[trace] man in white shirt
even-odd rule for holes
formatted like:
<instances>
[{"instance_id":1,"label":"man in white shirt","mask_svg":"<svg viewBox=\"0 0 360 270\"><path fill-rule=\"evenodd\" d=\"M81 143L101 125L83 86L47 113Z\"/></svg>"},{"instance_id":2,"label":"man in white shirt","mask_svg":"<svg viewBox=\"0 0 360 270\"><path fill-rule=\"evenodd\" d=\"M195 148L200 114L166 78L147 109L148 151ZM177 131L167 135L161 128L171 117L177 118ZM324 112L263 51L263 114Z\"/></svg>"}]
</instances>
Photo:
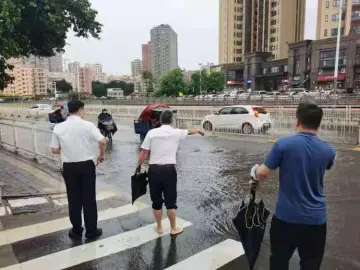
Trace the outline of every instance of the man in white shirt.
<instances>
[{"instance_id":1,"label":"man in white shirt","mask_svg":"<svg viewBox=\"0 0 360 270\"><path fill-rule=\"evenodd\" d=\"M147 134L141 147L142 148L139 159L137 171L150 153L148 177L153 211L157 224L156 230L159 234L163 234L162 219L162 209L164 201L167 209L167 214L170 221L171 229L171 235L174 236L183 232L183 228L177 227L176 223L177 195L177 174L175 166L176 162L176 155L180 142L189 135L199 134L204 135L200 129L181 130L172 128L173 115L172 111L167 110L162 113L160 119L161 127L150 130Z\"/></svg>"},{"instance_id":2,"label":"man in white shirt","mask_svg":"<svg viewBox=\"0 0 360 270\"><path fill-rule=\"evenodd\" d=\"M96 239L102 235L102 230L97 227L96 181L96 165L103 162L106 148L106 143L105 139L97 128L93 123L83 120L84 114L84 103L78 100L73 100L68 103L68 108L70 115L65 122L57 125L54 129L51 144L50 146L54 154L60 154L63 165L63 175L66 185L70 220L73 227L68 234L70 238L78 240L82 238L83 229L81 212L84 211L84 217L86 232L85 236L89 239Z\"/></svg>"}]
</instances>

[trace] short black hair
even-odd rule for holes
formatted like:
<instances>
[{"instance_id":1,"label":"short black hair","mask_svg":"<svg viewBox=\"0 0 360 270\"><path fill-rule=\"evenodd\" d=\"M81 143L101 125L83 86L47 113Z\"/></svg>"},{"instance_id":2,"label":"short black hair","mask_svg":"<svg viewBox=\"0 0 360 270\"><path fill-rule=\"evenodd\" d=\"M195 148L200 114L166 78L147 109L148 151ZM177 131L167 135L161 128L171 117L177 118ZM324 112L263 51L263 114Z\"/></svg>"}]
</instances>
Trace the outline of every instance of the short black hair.
<instances>
[{"instance_id":1,"label":"short black hair","mask_svg":"<svg viewBox=\"0 0 360 270\"><path fill-rule=\"evenodd\" d=\"M74 114L78 112L80 109L84 108L85 104L85 103L79 100L72 100L68 102L68 110L70 114Z\"/></svg>"},{"instance_id":2,"label":"short black hair","mask_svg":"<svg viewBox=\"0 0 360 270\"><path fill-rule=\"evenodd\" d=\"M160 120L161 124L170 125L172 123L173 117L173 112L170 110L166 110L162 112L160 116Z\"/></svg>"},{"instance_id":3,"label":"short black hair","mask_svg":"<svg viewBox=\"0 0 360 270\"><path fill-rule=\"evenodd\" d=\"M309 129L318 130L320 126L323 116L323 110L318 105L310 103L300 103L298 106L296 113L296 116L301 125L305 128Z\"/></svg>"}]
</instances>

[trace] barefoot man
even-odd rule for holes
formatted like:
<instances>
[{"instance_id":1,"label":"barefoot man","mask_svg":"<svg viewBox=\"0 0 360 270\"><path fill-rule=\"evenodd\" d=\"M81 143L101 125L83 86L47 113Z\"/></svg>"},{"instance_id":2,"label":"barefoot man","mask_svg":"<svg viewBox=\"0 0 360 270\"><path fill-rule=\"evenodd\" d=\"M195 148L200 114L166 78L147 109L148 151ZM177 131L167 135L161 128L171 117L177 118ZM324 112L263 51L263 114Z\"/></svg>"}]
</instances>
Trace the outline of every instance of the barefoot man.
<instances>
[{"instance_id":1,"label":"barefoot man","mask_svg":"<svg viewBox=\"0 0 360 270\"><path fill-rule=\"evenodd\" d=\"M162 213L163 203L165 203L166 208L171 227L171 235L174 236L183 232L183 228L181 228L176 225L177 193L177 174L175 166L176 162L176 155L180 141L189 135L199 134L204 135L200 129L181 130L172 128L173 118L173 113L169 110L165 110L160 117L161 127L150 130L147 134L141 147L142 148L138 163L138 169L148 157L150 151L148 178L149 180L150 194L152 202L153 213L156 220L157 226L156 230L159 234L163 234L162 219Z\"/></svg>"}]
</instances>

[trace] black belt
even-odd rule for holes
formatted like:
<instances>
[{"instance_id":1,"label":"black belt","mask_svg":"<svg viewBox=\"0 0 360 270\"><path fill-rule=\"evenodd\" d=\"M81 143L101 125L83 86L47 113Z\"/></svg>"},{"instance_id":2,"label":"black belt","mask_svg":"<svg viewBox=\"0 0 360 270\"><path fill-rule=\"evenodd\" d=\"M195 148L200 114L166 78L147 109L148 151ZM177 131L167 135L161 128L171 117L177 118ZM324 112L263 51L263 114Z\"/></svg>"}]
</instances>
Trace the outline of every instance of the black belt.
<instances>
[{"instance_id":1,"label":"black belt","mask_svg":"<svg viewBox=\"0 0 360 270\"><path fill-rule=\"evenodd\" d=\"M168 168L175 167L175 164L150 164L149 167L156 168Z\"/></svg>"}]
</instances>

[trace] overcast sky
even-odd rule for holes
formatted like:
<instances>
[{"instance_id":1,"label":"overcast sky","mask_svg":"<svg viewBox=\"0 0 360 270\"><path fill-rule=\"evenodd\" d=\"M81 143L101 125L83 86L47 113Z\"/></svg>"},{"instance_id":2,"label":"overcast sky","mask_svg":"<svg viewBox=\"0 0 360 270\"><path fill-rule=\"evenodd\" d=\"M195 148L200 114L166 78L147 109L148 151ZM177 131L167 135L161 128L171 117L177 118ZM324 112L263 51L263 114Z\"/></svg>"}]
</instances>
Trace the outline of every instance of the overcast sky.
<instances>
[{"instance_id":1,"label":"overcast sky","mask_svg":"<svg viewBox=\"0 0 360 270\"><path fill-rule=\"evenodd\" d=\"M82 64L87 63L102 63L104 72L114 74L130 74L130 62L134 59L141 58L141 44L149 42L150 36L150 28L160 24L170 24L178 34L179 60L180 67L189 70L198 68L198 63L217 63L218 55L218 26L219 0L213 0L90 0L94 8L98 10L99 14L98 20L104 25L100 40L88 39L90 40L78 39L69 34L65 57L73 61L78 61ZM307 6L305 38L315 38L317 0L307 0Z\"/></svg>"}]
</instances>

